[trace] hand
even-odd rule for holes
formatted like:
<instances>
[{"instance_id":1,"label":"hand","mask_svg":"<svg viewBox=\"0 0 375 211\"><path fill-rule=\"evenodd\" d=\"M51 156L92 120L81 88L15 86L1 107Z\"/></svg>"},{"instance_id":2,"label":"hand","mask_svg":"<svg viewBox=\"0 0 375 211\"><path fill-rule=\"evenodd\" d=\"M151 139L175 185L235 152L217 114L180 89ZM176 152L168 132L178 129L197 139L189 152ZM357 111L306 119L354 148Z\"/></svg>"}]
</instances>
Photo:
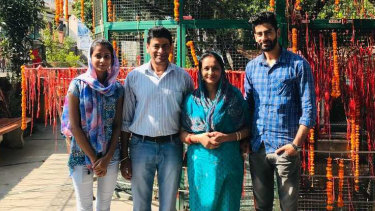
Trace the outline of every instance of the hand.
<instances>
[{"instance_id":1,"label":"hand","mask_svg":"<svg viewBox=\"0 0 375 211\"><path fill-rule=\"evenodd\" d=\"M120 163L120 168L121 174L125 179L130 180L132 176L132 172L131 159L129 158L124 160Z\"/></svg>"},{"instance_id":2,"label":"hand","mask_svg":"<svg viewBox=\"0 0 375 211\"><path fill-rule=\"evenodd\" d=\"M210 138L209 133L203 133L201 134L196 135L196 138L205 148L210 149L214 149L219 147L220 145L220 143Z\"/></svg>"},{"instance_id":3,"label":"hand","mask_svg":"<svg viewBox=\"0 0 375 211\"><path fill-rule=\"evenodd\" d=\"M218 143L222 143L226 141L228 135L220 132L215 131L213 132L208 133L208 135L211 139L212 140Z\"/></svg>"},{"instance_id":4,"label":"hand","mask_svg":"<svg viewBox=\"0 0 375 211\"><path fill-rule=\"evenodd\" d=\"M288 154L286 155L289 156L293 156L297 155L298 151L294 149L294 147L290 144L286 144L275 151L276 154L280 155L284 153Z\"/></svg>"},{"instance_id":5,"label":"hand","mask_svg":"<svg viewBox=\"0 0 375 211\"><path fill-rule=\"evenodd\" d=\"M108 165L110 161L111 160L105 157L103 157L98 159L97 159L93 165L93 168L94 172L98 177L102 177L106 175Z\"/></svg>"}]
</instances>

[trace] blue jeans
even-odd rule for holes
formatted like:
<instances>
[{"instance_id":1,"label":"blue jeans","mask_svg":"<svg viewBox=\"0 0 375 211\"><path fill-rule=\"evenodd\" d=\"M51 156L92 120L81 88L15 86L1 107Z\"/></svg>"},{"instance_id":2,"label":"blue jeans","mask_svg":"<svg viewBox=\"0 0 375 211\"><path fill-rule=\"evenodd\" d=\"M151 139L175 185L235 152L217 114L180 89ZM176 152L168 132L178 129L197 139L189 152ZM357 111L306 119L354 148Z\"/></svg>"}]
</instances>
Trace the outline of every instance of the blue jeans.
<instances>
[{"instance_id":1,"label":"blue jeans","mask_svg":"<svg viewBox=\"0 0 375 211\"><path fill-rule=\"evenodd\" d=\"M157 176L159 187L159 199L160 211L176 211L176 197L181 174L182 162L182 151L183 145L179 138L171 138L162 143L157 143L133 136L130 143L130 154L132 162L132 180L131 178L133 201L133 211L151 211L151 205L153 184L156 171L157 171Z\"/></svg>"},{"instance_id":2,"label":"blue jeans","mask_svg":"<svg viewBox=\"0 0 375 211\"><path fill-rule=\"evenodd\" d=\"M276 172L276 177L281 210L286 211L297 211L298 203L299 184L300 176L300 162L299 153L295 156L289 156L285 154L278 155L274 153L266 154L263 143L258 152L253 152L250 156L250 166L255 202L255 209L258 211L272 211L274 196L274 176Z\"/></svg>"}]
</instances>

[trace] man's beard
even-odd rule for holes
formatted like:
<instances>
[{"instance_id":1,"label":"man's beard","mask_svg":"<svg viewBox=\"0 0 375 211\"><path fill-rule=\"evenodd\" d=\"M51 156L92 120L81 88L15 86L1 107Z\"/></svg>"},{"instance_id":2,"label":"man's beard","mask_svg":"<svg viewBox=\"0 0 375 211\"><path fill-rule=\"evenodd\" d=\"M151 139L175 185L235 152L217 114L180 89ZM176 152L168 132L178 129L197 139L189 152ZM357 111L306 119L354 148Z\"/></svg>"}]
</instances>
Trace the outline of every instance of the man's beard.
<instances>
[{"instance_id":1,"label":"man's beard","mask_svg":"<svg viewBox=\"0 0 375 211\"><path fill-rule=\"evenodd\" d=\"M263 44L260 44L261 46L262 51L267 52L271 51L276 47L278 40L277 42L277 38L276 38L270 42L268 46L263 46Z\"/></svg>"}]
</instances>

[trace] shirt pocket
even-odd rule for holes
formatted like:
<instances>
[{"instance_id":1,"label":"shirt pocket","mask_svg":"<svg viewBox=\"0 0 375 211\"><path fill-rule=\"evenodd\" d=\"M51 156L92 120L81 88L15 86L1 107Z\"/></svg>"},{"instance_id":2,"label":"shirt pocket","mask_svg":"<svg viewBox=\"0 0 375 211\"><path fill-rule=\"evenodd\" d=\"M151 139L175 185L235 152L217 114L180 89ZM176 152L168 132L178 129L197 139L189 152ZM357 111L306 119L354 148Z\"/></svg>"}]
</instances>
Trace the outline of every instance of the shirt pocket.
<instances>
[{"instance_id":1,"label":"shirt pocket","mask_svg":"<svg viewBox=\"0 0 375 211\"><path fill-rule=\"evenodd\" d=\"M165 99L168 101L166 102L168 106L169 107L175 111L180 111L181 106L183 98L183 92L181 91L171 89L163 88L162 89L162 94L165 95Z\"/></svg>"},{"instance_id":2,"label":"shirt pocket","mask_svg":"<svg viewBox=\"0 0 375 211\"><path fill-rule=\"evenodd\" d=\"M282 96L291 96L293 91L295 88L295 84L296 78L285 78L287 79L282 79L278 80L275 84L276 88L275 90L277 95Z\"/></svg>"}]
</instances>

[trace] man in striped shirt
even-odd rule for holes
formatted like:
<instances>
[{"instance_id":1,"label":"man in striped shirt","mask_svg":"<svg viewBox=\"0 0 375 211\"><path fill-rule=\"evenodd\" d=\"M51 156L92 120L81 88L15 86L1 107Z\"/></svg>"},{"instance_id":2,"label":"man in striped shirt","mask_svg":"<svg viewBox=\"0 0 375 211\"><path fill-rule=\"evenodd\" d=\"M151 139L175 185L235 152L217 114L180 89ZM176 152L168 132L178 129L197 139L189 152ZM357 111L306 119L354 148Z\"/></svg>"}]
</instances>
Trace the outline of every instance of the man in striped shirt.
<instances>
[{"instance_id":1,"label":"man in striped shirt","mask_svg":"<svg viewBox=\"0 0 375 211\"><path fill-rule=\"evenodd\" d=\"M316 111L313 76L309 64L301 57L281 47L277 40L280 34L275 15L270 12L263 12L255 16L251 21L256 42L260 45L263 53L248 63L246 67L245 89L246 97L252 109L252 129L250 167L255 200L256 210L263 210L272 211L274 194L274 177L275 171L281 208L282 210L297 211L300 170L299 150L307 136L309 129L315 125Z\"/></svg>"},{"instance_id":2,"label":"man in striped shirt","mask_svg":"<svg viewBox=\"0 0 375 211\"><path fill-rule=\"evenodd\" d=\"M160 211L174 211L176 204L176 196L180 178L182 163L182 143L179 138L180 120L181 107L184 97L193 90L193 83L189 74L181 68L169 62L168 57L171 50L172 42L172 37L170 32L164 27L154 27L149 30L147 41L147 50L151 58L150 62L136 68L129 73L125 81L125 88L123 112L122 135L121 140L122 148L121 173L127 179L131 179L132 186L133 206L133 211L151 211L151 202L154 178L157 170L157 176L159 188ZM128 144L130 149L130 154L128 154Z\"/></svg>"}]
</instances>

